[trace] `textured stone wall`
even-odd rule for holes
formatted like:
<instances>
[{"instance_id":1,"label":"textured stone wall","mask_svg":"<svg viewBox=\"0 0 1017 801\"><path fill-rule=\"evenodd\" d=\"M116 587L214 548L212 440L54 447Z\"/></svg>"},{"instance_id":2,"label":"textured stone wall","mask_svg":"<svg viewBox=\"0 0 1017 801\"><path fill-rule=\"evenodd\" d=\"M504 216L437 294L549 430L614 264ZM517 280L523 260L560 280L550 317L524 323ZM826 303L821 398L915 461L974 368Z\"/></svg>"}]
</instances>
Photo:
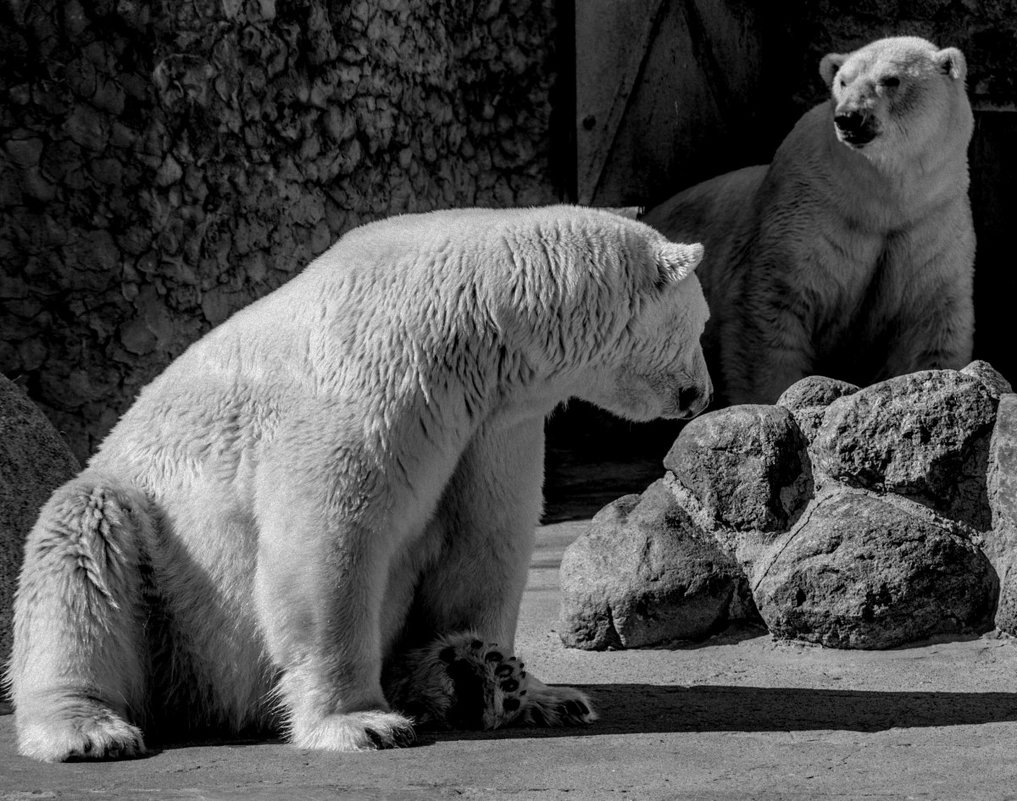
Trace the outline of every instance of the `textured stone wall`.
<instances>
[{"instance_id":1,"label":"textured stone wall","mask_svg":"<svg viewBox=\"0 0 1017 801\"><path fill-rule=\"evenodd\" d=\"M554 28L553 0L294 0L192 0L177 3L128 0L9 0L0 11L0 369L23 386L69 440L78 459L87 456L141 387L186 346L238 308L273 289L352 226L387 214L463 205L512 206L555 201L550 129Z\"/></svg>"}]
</instances>

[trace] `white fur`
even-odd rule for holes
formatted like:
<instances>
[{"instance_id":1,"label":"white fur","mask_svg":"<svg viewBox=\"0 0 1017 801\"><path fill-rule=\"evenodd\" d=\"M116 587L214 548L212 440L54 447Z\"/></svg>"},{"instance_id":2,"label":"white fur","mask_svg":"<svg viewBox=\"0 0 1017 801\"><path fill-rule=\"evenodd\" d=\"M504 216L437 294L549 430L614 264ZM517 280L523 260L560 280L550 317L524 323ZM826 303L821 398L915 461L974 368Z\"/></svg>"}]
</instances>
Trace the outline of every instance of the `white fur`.
<instances>
[{"instance_id":1,"label":"white fur","mask_svg":"<svg viewBox=\"0 0 1017 801\"><path fill-rule=\"evenodd\" d=\"M237 314L190 348L141 393L80 476L54 493L29 538L15 608L15 641L9 675L22 753L45 760L126 755L144 750L138 725L157 735L208 724L233 730L282 724L295 745L349 751L398 744L413 736L409 719L390 710L381 685L382 664L451 632L469 630L510 652L541 500L544 415L572 394L634 419L695 414L710 401L711 387L698 341L708 314L693 268L702 249L672 244L642 223L604 212L558 207L515 211L454 211L399 217L355 229L288 284ZM534 683L544 705L581 696Z\"/></svg>"},{"instance_id":2,"label":"white fur","mask_svg":"<svg viewBox=\"0 0 1017 801\"><path fill-rule=\"evenodd\" d=\"M704 342L721 398L728 403L774 402L786 387L808 374L820 373L862 384L921 369L958 368L970 361L973 341L972 299L974 238L968 195L967 147L972 133L972 115L964 87L966 67L962 53L954 48L939 49L922 39L903 37L876 41L852 53L825 56L820 73L831 86L832 98L805 114L783 142L770 165L745 168L694 186L650 211L644 219L670 237L704 242L707 256L698 272L712 313ZM853 116L872 141L853 143L833 122Z\"/></svg>"}]
</instances>

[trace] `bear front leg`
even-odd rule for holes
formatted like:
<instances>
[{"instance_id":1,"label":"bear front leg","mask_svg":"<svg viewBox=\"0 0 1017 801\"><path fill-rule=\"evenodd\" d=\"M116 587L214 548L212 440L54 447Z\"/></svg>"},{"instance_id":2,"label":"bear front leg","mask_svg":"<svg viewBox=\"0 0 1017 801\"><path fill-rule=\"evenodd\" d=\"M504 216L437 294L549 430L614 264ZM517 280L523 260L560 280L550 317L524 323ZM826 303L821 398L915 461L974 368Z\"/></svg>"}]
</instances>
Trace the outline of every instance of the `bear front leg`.
<instances>
[{"instance_id":1,"label":"bear front leg","mask_svg":"<svg viewBox=\"0 0 1017 801\"><path fill-rule=\"evenodd\" d=\"M381 660L380 611L389 567L398 539L398 533L371 520L371 509L352 511L342 508L350 492L322 491L325 477L298 476L281 471L269 471L261 488L260 527L255 585L257 610L271 658L281 672L277 690L285 718L287 738L297 747L341 751L369 750L406 744L414 738L412 722L404 715L391 711L381 689Z\"/></svg>"},{"instance_id":2,"label":"bear front leg","mask_svg":"<svg viewBox=\"0 0 1017 801\"><path fill-rule=\"evenodd\" d=\"M544 436L542 418L533 418L507 428L485 427L476 435L464 453L441 500L431 531L445 544L433 566L422 576L407 627L413 646L389 659L389 675L403 677L396 694L403 708L427 707L429 720L445 717L445 724L489 728L521 722L543 725L586 723L596 718L585 695L571 688L546 686L522 668L522 663L512 657L517 619L542 505Z\"/></svg>"}]
</instances>

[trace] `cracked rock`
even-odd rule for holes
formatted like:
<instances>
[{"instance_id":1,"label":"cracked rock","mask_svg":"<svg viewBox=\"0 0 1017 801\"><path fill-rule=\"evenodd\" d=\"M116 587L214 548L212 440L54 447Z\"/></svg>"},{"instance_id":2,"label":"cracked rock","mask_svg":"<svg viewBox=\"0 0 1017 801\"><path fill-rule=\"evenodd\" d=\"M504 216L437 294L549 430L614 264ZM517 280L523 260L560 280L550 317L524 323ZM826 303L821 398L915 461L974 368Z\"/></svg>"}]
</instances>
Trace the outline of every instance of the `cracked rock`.
<instances>
[{"instance_id":1,"label":"cracked rock","mask_svg":"<svg viewBox=\"0 0 1017 801\"><path fill-rule=\"evenodd\" d=\"M998 585L992 566L959 525L904 499L878 496L862 489L836 488L819 495L763 570L753 592L760 613L773 635L842 648L889 648L940 634L971 634L990 630Z\"/></svg>"}]
</instances>

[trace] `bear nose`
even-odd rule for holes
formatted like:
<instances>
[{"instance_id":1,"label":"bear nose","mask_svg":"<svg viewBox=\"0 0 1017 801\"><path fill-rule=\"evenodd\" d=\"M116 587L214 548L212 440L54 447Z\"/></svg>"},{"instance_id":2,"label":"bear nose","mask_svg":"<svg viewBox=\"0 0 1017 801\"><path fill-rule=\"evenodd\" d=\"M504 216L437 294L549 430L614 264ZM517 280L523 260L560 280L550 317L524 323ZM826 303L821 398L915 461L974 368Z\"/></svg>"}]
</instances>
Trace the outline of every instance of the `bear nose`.
<instances>
[{"instance_id":1,"label":"bear nose","mask_svg":"<svg viewBox=\"0 0 1017 801\"><path fill-rule=\"evenodd\" d=\"M693 386L680 389L678 395L679 409L688 417L693 417L704 409L707 408L712 401L712 389L708 389L704 392L700 387Z\"/></svg>"},{"instance_id":2,"label":"bear nose","mask_svg":"<svg viewBox=\"0 0 1017 801\"><path fill-rule=\"evenodd\" d=\"M862 112L856 111L849 111L836 114L834 118L835 125L841 130L847 133L855 133L861 131L864 126L866 121L866 117Z\"/></svg>"}]
</instances>

